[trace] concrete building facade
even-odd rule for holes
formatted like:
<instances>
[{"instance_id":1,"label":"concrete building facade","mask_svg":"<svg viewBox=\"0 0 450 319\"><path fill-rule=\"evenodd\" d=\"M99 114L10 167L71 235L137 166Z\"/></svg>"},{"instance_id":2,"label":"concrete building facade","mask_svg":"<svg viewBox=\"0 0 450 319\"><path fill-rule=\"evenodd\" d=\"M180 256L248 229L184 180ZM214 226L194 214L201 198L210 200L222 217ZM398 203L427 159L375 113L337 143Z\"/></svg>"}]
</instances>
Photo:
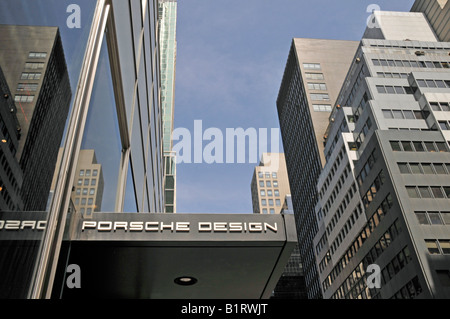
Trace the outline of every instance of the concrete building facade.
<instances>
[{"instance_id":1,"label":"concrete building facade","mask_svg":"<svg viewBox=\"0 0 450 319\"><path fill-rule=\"evenodd\" d=\"M450 232L447 213L450 202L447 165L450 160L448 126L448 102L450 89L448 55L449 43L438 42L422 13L375 12L381 30L367 30L355 55L332 113L325 150L327 161L318 181L319 204L315 207L319 231L313 240L324 298L348 299L393 298L449 298ZM369 282L373 267L379 270L378 284L373 286ZM415 28L397 28L398 22ZM414 32L419 27L422 33Z\"/></svg>"},{"instance_id":2,"label":"concrete building facade","mask_svg":"<svg viewBox=\"0 0 450 319\"><path fill-rule=\"evenodd\" d=\"M256 167L252 178L251 187L253 213L258 214L279 214L282 210L286 195L290 195L290 190L286 167L284 153L263 153L261 159L260 165Z\"/></svg>"}]
</instances>

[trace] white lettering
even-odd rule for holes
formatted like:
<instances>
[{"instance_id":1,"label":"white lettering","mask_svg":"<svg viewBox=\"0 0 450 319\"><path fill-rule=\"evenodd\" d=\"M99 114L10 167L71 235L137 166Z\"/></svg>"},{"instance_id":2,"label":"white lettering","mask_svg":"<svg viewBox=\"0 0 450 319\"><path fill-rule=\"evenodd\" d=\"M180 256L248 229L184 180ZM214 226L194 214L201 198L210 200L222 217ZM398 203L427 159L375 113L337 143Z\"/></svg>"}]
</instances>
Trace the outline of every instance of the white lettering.
<instances>
[{"instance_id":1,"label":"white lettering","mask_svg":"<svg viewBox=\"0 0 450 319\"><path fill-rule=\"evenodd\" d=\"M111 231L112 229L112 225L113 223L109 221L103 221L98 223L98 228L97 226L98 231Z\"/></svg>"},{"instance_id":2,"label":"white lettering","mask_svg":"<svg viewBox=\"0 0 450 319\"><path fill-rule=\"evenodd\" d=\"M188 222L180 222L176 223L176 231L179 232L189 232L190 230L189 225L190 227L190 223Z\"/></svg>"},{"instance_id":3,"label":"white lettering","mask_svg":"<svg viewBox=\"0 0 450 319\"><path fill-rule=\"evenodd\" d=\"M93 221L83 221L82 226L82 230L83 232L86 228L90 228L95 229L97 225L97 222Z\"/></svg>"},{"instance_id":4,"label":"white lettering","mask_svg":"<svg viewBox=\"0 0 450 319\"><path fill-rule=\"evenodd\" d=\"M20 223L20 221L18 220L7 220L6 222L5 229L14 230L15 230L19 229Z\"/></svg>"},{"instance_id":5,"label":"white lettering","mask_svg":"<svg viewBox=\"0 0 450 319\"><path fill-rule=\"evenodd\" d=\"M242 232L243 229L242 224L243 223L237 222L231 222L233 223L229 223L229 228L230 232Z\"/></svg>"},{"instance_id":6,"label":"white lettering","mask_svg":"<svg viewBox=\"0 0 450 319\"><path fill-rule=\"evenodd\" d=\"M114 222L114 231L115 231L119 228L121 228L125 230L126 232L128 225L128 223L126 222Z\"/></svg>"},{"instance_id":7,"label":"white lettering","mask_svg":"<svg viewBox=\"0 0 450 319\"><path fill-rule=\"evenodd\" d=\"M130 222L130 228L129 226L130 231L142 231L144 229L143 222Z\"/></svg>"},{"instance_id":8,"label":"white lettering","mask_svg":"<svg viewBox=\"0 0 450 319\"><path fill-rule=\"evenodd\" d=\"M205 231L203 232L208 232L212 231L212 224L209 222L199 222L198 227L199 231L201 232Z\"/></svg>"},{"instance_id":9,"label":"white lettering","mask_svg":"<svg viewBox=\"0 0 450 319\"><path fill-rule=\"evenodd\" d=\"M158 231L158 222L146 222L145 225L145 230L148 231Z\"/></svg>"},{"instance_id":10,"label":"white lettering","mask_svg":"<svg viewBox=\"0 0 450 319\"><path fill-rule=\"evenodd\" d=\"M215 222L214 225L214 231L219 232L226 232L227 230L227 223L223 222Z\"/></svg>"}]
</instances>

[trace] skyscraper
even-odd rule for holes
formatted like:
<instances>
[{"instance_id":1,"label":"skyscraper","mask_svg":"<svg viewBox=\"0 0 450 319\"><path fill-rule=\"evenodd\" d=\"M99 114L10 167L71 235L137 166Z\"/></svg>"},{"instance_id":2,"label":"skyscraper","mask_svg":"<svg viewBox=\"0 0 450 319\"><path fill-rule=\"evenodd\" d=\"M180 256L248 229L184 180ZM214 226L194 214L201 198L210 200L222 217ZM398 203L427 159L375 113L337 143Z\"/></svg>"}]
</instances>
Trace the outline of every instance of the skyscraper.
<instances>
[{"instance_id":1,"label":"skyscraper","mask_svg":"<svg viewBox=\"0 0 450 319\"><path fill-rule=\"evenodd\" d=\"M289 183L285 161L285 157L283 153L263 153L261 159L260 165L255 167L251 184L251 190L253 210L253 214L293 214ZM299 249L297 244L289 259L288 263L271 296L272 299L301 299L306 298L305 280L301 262Z\"/></svg>"},{"instance_id":2,"label":"skyscraper","mask_svg":"<svg viewBox=\"0 0 450 319\"><path fill-rule=\"evenodd\" d=\"M253 209L253 213L260 214L279 214L282 210L286 195L290 195L289 181L288 179L284 155L283 153L263 153L261 159L260 165L256 167L252 178L251 189Z\"/></svg>"},{"instance_id":3,"label":"skyscraper","mask_svg":"<svg viewBox=\"0 0 450 319\"><path fill-rule=\"evenodd\" d=\"M54 27L0 25L0 64L3 70L5 78L14 97L14 101L18 110L16 114L20 130L20 136L15 156L20 165L23 176L23 180L20 191L24 210L45 211L47 200L56 163L58 151L70 105L71 93L68 73L64 53L58 28ZM12 41L12 38L21 39L21 41Z\"/></svg>"},{"instance_id":4,"label":"skyscraper","mask_svg":"<svg viewBox=\"0 0 450 319\"><path fill-rule=\"evenodd\" d=\"M174 116L176 60L176 33L177 11L177 0L159 0L159 31L161 55L160 57L161 69L161 100L163 119L163 141L164 163L165 170L164 175L165 208L164 212L169 213L176 213L176 169L175 152L172 151L173 144L171 136L173 130Z\"/></svg>"},{"instance_id":5,"label":"skyscraper","mask_svg":"<svg viewBox=\"0 0 450 319\"><path fill-rule=\"evenodd\" d=\"M80 152L76 172L76 183L74 186L72 194L72 199L75 209L85 216L90 216L93 212L97 212L101 211L104 184L102 168L101 164L97 163L94 150L80 150Z\"/></svg>"},{"instance_id":6,"label":"skyscraper","mask_svg":"<svg viewBox=\"0 0 450 319\"><path fill-rule=\"evenodd\" d=\"M299 245L309 298L321 298L321 292L317 268L315 260L312 240L317 231L317 224L315 220L315 208L318 200L316 186L321 169L325 162L325 157L323 153L323 137L331 110L359 42L350 41L311 39L293 39L277 100L277 107L287 168L295 218Z\"/></svg>"},{"instance_id":7,"label":"skyscraper","mask_svg":"<svg viewBox=\"0 0 450 319\"><path fill-rule=\"evenodd\" d=\"M416 0L411 8L411 12L420 12L424 13L430 24L432 28L436 34L439 40L445 42L450 42L450 26L448 22L449 21L450 7L450 1L446 0Z\"/></svg>"},{"instance_id":8,"label":"skyscraper","mask_svg":"<svg viewBox=\"0 0 450 319\"><path fill-rule=\"evenodd\" d=\"M423 13L374 12L375 26L368 26L347 75L333 111L327 132L325 151L327 162L317 185L320 200L315 212L320 231L314 238L314 246L324 298L347 298L351 299L382 298L448 298L450 294L450 275L448 266L450 262L450 240L448 207L450 203L449 165L450 159L448 142L450 138L448 120L450 85L448 53L450 43L438 42Z\"/></svg>"}]
</instances>

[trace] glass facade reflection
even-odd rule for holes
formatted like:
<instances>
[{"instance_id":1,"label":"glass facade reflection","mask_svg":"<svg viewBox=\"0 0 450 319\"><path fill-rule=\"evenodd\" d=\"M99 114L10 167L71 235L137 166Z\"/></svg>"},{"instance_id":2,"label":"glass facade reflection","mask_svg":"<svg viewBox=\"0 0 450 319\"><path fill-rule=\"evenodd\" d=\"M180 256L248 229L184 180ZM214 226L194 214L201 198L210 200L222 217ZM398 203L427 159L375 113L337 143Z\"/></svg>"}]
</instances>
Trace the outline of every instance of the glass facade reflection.
<instances>
[{"instance_id":1,"label":"glass facade reflection","mask_svg":"<svg viewBox=\"0 0 450 319\"><path fill-rule=\"evenodd\" d=\"M174 116L175 80L176 58L176 33L177 11L177 0L159 0L159 32L161 51L161 101L163 116L163 145L165 168L164 181L165 203L165 213L176 213L176 169L175 152L172 152L173 143L171 136L173 130Z\"/></svg>"},{"instance_id":2,"label":"glass facade reflection","mask_svg":"<svg viewBox=\"0 0 450 319\"><path fill-rule=\"evenodd\" d=\"M71 217L78 213L88 218L95 212L143 212L158 213L164 211L163 168L162 112L160 104L160 76L158 28L158 1L125 0L5 0L0 3L0 160L0 272L0 298L47 298L51 297L55 265L66 257L59 255L62 237ZM32 231L23 236L25 227Z\"/></svg>"}]
</instances>

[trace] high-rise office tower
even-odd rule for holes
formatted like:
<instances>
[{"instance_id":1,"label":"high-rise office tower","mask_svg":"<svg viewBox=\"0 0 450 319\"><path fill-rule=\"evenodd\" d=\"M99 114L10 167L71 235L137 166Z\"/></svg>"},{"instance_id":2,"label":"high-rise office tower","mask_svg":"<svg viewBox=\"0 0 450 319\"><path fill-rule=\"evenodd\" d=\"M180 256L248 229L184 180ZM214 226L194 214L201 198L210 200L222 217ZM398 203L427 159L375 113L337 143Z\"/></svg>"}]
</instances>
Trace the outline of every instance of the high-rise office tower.
<instances>
[{"instance_id":1,"label":"high-rise office tower","mask_svg":"<svg viewBox=\"0 0 450 319\"><path fill-rule=\"evenodd\" d=\"M251 187L253 213L260 214L279 214L282 210L286 195L290 194L289 182L286 167L284 153L263 153L261 159L260 165L256 167L252 178Z\"/></svg>"},{"instance_id":2,"label":"high-rise office tower","mask_svg":"<svg viewBox=\"0 0 450 319\"><path fill-rule=\"evenodd\" d=\"M315 211L320 232L314 237L314 249L318 265L322 291L325 298L448 298L450 294L450 234L449 221L450 187L449 117L450 86L449 43L439 42L422 13L374 12L374 25L368 26L351 65L332 113L328 129L325 151L327 162L317 184L320 201Z\"/></svg>"},{"instance_id":3,"label":"high-rise office tower","mask_svg":"<svg viewBox=\"0 0 450 319\"><path fill-rule=\"evenodd\" d=\"M44 211L46 207L48 194L50 189L61 139L69 109L71 94L69 79L66 63L58 28L54 27L0 25L0 65L3 70L5 78L13 95L17 110L16 114L20 128L20 136L15 156L20 165L23 175L23 181L21 187L21 195L24 210ZM22 41L11 41L12 37Z\"/></svg>"},{"instance_id":4,"label":"high-rise office tower","mask_svg":"<svg viewBox=\"0 0 450 319\"><path fill-rule=\"evenodd\" d=\"M255 167L254 173L252 178L251 187L253 213L258 214L293 214L289 183L284 153L263 153L261 159L260 165ZM302 299L306 298L305 280L300 257L300 252L297 244L289 259L288 263L271 296L272 299Z\"/></svg>"},{"instance_id":5,"label":"high-rise office tower","mask_svg":"<svg viewBox=\"0 0 450 319\"><path fill-rule=\"evenodd\" d=\"M164 181L165 203L165 213L176 213L176 167L175 152L172 151L173 144L171 136L173 130L174 116L175 83L176 55L176 33L177 11L177 0L159 0L159 26L160 48L161 52L160 56L161 70L161 102L163 118L163 141L164 163Z\"/></svg>"},{"instance_id":6,"label":"high-rise office tower","mask_svg":"<svg viewBox=\"0 0 450 319\"><path fill-rule=\"evenodd\" d=\"M277 100L277 107L284 149L295 218L299 245L309 298L321 298L321 292L317 268L314 256L312 240L317 231L317 225L314 212L317 201L317 191L315 186L325 161L323 153L323 137L331 110L357 47L358 42L352 41L309 39L297 39L293 39Z\"/></svg>"},{"instance_id":7,"label":"high-rise office tower","mask_svg":"<svg viewBox=\"0 0 450 319\"><path fill-rule=\"evenodd\" d=\"M445 42L450 42L450 25L448 22L450 18L450 1L446 0L416 0L411 8L411 12L420 12L424 13L426 17L437 36L440 41Z\"/></svg>"},{"instance_id":8,"label":"high-rise office tower","mask_svg":"<svg viewBox=\"0 0 450 319\"><path fill-rule=\"evenodd\" d=\"M80 154L78 160L75 178L76 178L72 194L72 200L76 210L85 216L90 216L93 212L97 212L101 211L103 195L104 182L103 178L102 165L97 162L94 150L80 150Z\"/></svg>"}]
</instances>

